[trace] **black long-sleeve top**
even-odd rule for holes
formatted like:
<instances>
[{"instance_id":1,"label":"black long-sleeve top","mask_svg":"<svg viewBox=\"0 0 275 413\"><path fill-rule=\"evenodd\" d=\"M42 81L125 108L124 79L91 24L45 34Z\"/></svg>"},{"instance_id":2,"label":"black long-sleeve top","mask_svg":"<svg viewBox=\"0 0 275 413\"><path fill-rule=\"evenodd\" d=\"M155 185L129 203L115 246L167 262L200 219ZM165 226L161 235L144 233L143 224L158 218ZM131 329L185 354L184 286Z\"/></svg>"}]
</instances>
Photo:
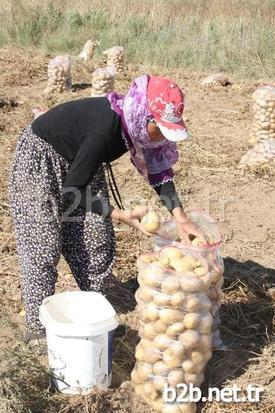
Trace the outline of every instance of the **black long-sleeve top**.
<instances>
[{"instance_id":1,"label":"black long-sleeve top","mask_svg":"<svg viewBox=\"0 0 275 413\"><path fill-rule=\"evenodd\" d=\"M86 187L91 180L102 163L109 163L117 159L127 152L127 147L122 137L120 117L111 108L110 102L104 97L89 98L67 102L57 106L35 119L32 124L32 129L35 134L53 146L56 151L70 163L70 167L63 186L63 193L64 197L72 201L74 198L74 188L81 192L79 207L101 214L103 213L102 202L87 202L87 194ZM170 181L154 188L160 197L170 201L166 205L169 210L181 205L175 190L174 183Z\"/></svg>"}]
</instances>

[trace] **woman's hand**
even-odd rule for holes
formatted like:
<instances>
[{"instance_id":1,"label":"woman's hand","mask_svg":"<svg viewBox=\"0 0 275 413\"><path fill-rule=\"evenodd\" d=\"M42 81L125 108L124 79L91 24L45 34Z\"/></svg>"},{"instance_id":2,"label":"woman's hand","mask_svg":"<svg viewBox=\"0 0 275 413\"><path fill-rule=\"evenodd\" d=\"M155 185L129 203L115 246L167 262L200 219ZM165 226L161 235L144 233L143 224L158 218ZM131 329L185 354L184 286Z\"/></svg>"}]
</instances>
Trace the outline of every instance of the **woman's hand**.
<instances>
[{"instance_id":1,"label":"woman's hand","mask_svg":"<svg viewBox=\"0 0 275 413\"><path fill-rule=\"evenodd\" d=\"M137 207L132 210L121 210L114 208L111 214L111 218L127 224L128 225L139 230L145 234L150 236L153 234L151 234L144 229L140 222L143 217L146 213L145 209L141 207Z\"/></svg>"},{"instance_id":2,"label":"woman's hand","mask_svg":"<svg viewBox=\"0 0 275 413\"><path fill-rule=\"evenodd\" d=\"M184 242L186 244L190 244L191 242L189 236L189 235L193 235L193 239L195 237L199 239L203 244L207 244L207 240L206 240L204 235L200 230L197 225L196 225L192 222L188 220L184 222L182 221L176 221L178 230L181 238Z\"/></svg>"},{"instance_id":3,"label":"woman's hand","mask_svg":"<svg viewBox=\"0 0 275 413\"><path fill-rule=\"evenodd\" d=\"M172 212L178 227L179 234L181 238L184 242L186 244L190 244L191 242L189 236L190 235L192 235L200 240L203 244L207 244L207 241L204 235L198 226L188 219L182 208L178 207L177 206Z\"/></svg>"}]
</instances>

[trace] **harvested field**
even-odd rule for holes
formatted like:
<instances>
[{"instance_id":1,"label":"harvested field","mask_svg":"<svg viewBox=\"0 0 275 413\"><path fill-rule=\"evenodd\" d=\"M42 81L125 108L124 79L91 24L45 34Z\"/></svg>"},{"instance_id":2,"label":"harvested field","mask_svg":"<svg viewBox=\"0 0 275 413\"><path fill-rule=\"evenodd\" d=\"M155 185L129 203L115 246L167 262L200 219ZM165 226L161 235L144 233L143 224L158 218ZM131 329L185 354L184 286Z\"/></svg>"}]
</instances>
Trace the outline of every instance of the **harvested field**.
<instances>
[{"instance_id":1,"label":"harvested field","mask_svg":"<svg viewBox=\"0 0 275 413\"><path fill-rule=\"evenodd\" d=\"M238 170L238 162L249 147L248 140L252 122L251 95L258 85L273 81L269 79L242 81L231 76L232 85L203 89L198 86L200 80L210 73L194 72L177 69L173 70L139 65L135 67L129 65L125 76L121 75L116 82L116 89L123 93L137 75L145 73L162 75L175 79L186 93L186 110L184 115L193 139L180 145L180 161L176 167L176 184L186 209L204 209L217 219L224 237L222 251L225 261L225 281L221 312L223 340L229 349L225 351L216 351L208 365L204 391L210 386L245 386L250 383L265 386L261 403L201 403L200 410L204 413L249 413L275 413L274 400L275 343L274 338L274 299L269 291L275 283L275 216L274 212L275 194L275 169L272 165L250 171ZM150 240L123 225L116 225L117 245L117 261L114 275L123 283L128 292L127 304L121 298L121 294L112 294L110 299L120 313L121 322L125 327L124 336L115 339L113 386L106 390L95 390L87 397L70 397L54 393L50 383L50 373L44 356L34 355L22 342L23 323L18 264L7 193L7 183L9 166L19 133L33 118L32 109L37 106L49 108L61 102L90 96L91 74L79 61L74 60L72 71L73 87L71 92L49 98L44 97L42 93L46 86L47 63L50 57L31 49L20 50L12 47L1 48L0 59L0 197L0 270L1 314L0 337L0 412L18 412L77 413L83 412L112 413L138 413L152 411L133 394L129 379L134 363L134 348L137 341L135 303L128 293L136 290L136 257L140 252L150 249ZM115 176L126 206L132 193L158 207L162 214L167 214L157 202L155 194L138 175L126 154L114 164ZM57 292L77 288L65 261L60 261Z\"/></svg>"}]
</instances>

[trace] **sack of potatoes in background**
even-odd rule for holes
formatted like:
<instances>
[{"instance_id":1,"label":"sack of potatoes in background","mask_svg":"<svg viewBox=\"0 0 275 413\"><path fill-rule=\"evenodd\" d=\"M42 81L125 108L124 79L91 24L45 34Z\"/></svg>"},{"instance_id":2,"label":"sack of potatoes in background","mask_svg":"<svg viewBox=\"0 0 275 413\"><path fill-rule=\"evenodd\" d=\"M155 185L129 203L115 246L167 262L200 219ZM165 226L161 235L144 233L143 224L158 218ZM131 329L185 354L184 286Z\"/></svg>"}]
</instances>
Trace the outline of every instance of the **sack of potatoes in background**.
<instances>
[{"instance_id":1,"label":"sack of potatoes in background","mask_svg":"<svg viewBox=\"0 0 275 413\"><path fill-rule=\"evenodd\" d=\"M254 145L257 143L266 139L275 139L275 87L267 85L256 89L252 96L254 102L253 107L254 118L250 143Z\"/></svg>"},{"instance_id":2,"label":"sack of potatoes in background","mask_svg":"<svg viewBox=\"0 0 275 413\"><path fill-rule=\"evenodd\" d=\"M85 63L89 63L92 59L97 46L97 42L95 40L91 39L90 39L88 40L87 40L80 54L79 53L79 58L85 62Z\"/></svg>"},{"instance_id":3,"label":"sack of potatoes in background","mask_svg":"<svg viewBox=\"0 0 275 413\"><path fill-rule=\"evenodd\" d=\"M267 164L271 162L275 163L275 139L267 139L257 144L251 149L246 153L245 153L241 159L239 166L242 169L248 167L252 167Z\"/></svg>"},{"instance_id":4,"label":"sack of potatoes in background","mask_svg":"<svg viewBox=\"0 0 275 413\"><path fill-rule=\"evenodd\" d=\"M222 238L219 230L214 219L207 214L201 211L190 211L186 213L190 220L198 226L205 235L208 240L208 244L202 246L197 238L195 238L191 241L191 245L184 245L179 238L179 234L175 220L171 220L163 224L156 235L153 240L153 247L155 251L157 251L166 246L173 245L179 248L186 248L192 252L197 253L204 258L207 262L211 279L210 287L207 294L211 302L211 313L214 320L212 330L213 344L213 348L218 349L224 348L224 346L220 336L219 327L220 320L219 317L219 309L221 304L222 292L224 265L220 250L221 246Z\"/></svg>"},{"instance_id":5,"label":"sack of potatoes in background","mask_svg":"<svg viewBox=\"0 0 275 413\"><path fill-rule=\"evenodd\" d=\"M106 95L114 90L114 86L115 80L114 71L113 67L108 67L104 68L98 68L93 72L92 77L92 84L91 97L95 97L106 96Z\"/></svg>"},{"instance_id":6,"label":"sack of potatoes in background","mask_svg":"<svg viewBox=\"0 0 275 413\"><path fill-rule=\"evenodd\" d=\"M50 93L61 93L65 91L69 91L71 87L71 63L70 56L66 55L67 56L58 56L50 60L48 66L48 84L46 90L45 88L45 93L49 94Z\"/></svg>"},{"instance_id":7,"label":"sack of potatoes in background","mask_svg":"<svg viewBox=\"0 0 275 413\"><path fill-rule=\"evenodd\" d=\"M136 348L136 363L131 375L135 390L149 405L159 412L192 413L196 411L195 403L165 404L163 400L163 390L165 384L176 388L177 384L184 383L200 386L204 380L204 371L206 364L212 355L212 329L213 319L211 313L211 303L207 295L211 282L211 278L206 260L199 255L183 248L165 247L160 252L149 254L143 254L138 259L138 281L140 286L136 293L137 307L140 322L139 329L140 341Z\"/></svg>"},{"instance_id":8,"label":"sack of potatoes in background","mask_svg":"<svg viewBox=\"0 0 275 413\"><path fill-rule=\"evenodd\" d=\"M114 66L116 70L117 73L121 73L124 72L124 48L121 46L114 46L104 51L103 54L105 57L107 62L107 66Z\"/></svg>"},{"instance_id":9,"label":"sack of potatoes in background","mask_svg":"<svg viewBox=\"0 0 275 413\"><path fill-rule=\"evenodd\" d=\"M206 77L199 82L199 86L203 87L218 86L227 86L232 84L232 82L231 82L226 74L222 72L217 72L219 73L215 73Z\"/></svg>"}]
</instances>

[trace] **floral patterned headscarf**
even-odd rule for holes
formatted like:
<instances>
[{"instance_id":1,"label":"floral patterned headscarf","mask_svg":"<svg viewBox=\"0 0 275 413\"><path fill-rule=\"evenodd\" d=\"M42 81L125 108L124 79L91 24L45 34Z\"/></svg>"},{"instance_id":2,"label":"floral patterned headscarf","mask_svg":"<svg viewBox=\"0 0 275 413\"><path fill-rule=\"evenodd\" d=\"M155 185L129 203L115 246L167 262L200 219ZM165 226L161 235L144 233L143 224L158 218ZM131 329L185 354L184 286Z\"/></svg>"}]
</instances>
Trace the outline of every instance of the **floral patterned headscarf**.
<instances>
[{"instance_id":1,"label":"floral patterned headscarf","mask_svg":"<svg viewBox=\"0 0 275 413\"><path fill-rule=\"evenodd\" d=\"M147 105L147 87L149 79L149 75L144 75L135 79L127 93L124 95L119 95L115 92L108 94L108 98L114 111L121 116L122 124L122 132L131 154L131 160L137 169L152 186L156 186L173 179L173 174L172 165L177 162L179 156L177 150L176 143L167 140L159 142L154 142L150 141L147 130L147 123L150 116Z\"/></svg>"}]
</instances>

